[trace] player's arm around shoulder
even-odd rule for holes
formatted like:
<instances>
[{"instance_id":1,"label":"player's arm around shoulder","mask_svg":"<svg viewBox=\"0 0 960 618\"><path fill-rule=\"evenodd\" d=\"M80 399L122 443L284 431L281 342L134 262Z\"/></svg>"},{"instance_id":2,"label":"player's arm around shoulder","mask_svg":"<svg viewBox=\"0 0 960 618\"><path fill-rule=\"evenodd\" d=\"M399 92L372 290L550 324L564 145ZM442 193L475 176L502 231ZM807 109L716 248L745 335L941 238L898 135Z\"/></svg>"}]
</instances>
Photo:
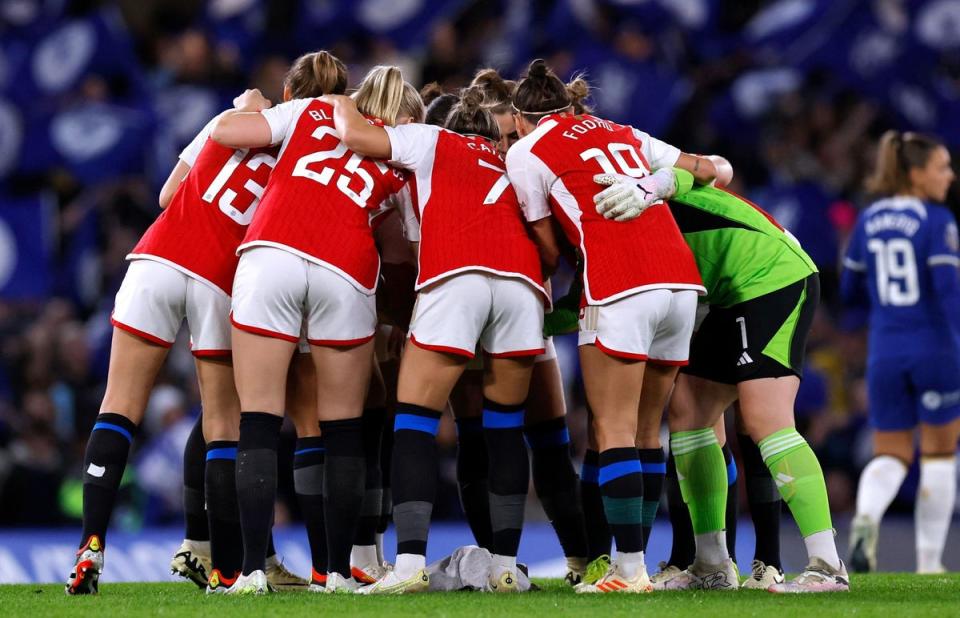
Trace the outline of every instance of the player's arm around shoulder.
<instances>
[{"instance_id":1,"label":"player's arm around shoulder","mask_svg":"<svg viewBox=\"0 0 960 618\"><path fill-rule=\"evenodd\" d=\"M344 95L324 95L320 100L331 105L333 109L334 125L341 140L348 149L360 155L380 159L389 159L391 155L391 145L390 140L384 127L373 124L364 117L357 108L356 103L351 97Z\"/></svg>"},{"instance_id":2,"label":"player's arm around shoulder","mask_svg":"<svg viewBox=\"0 0 960 618\"><path fill-rule=\"evenodd\" d=\"M285 120L284 113L300 101L284 103L274 109L271 102L263 96L258 89L249 89L234 99L234 109L223 112L216 120L213 126L210 137L219 144L232 148L256 148L278 143L283 139L276 139L281 117ZM270 119L262 112L270 110Z\"/></svg>"}]
</instances>

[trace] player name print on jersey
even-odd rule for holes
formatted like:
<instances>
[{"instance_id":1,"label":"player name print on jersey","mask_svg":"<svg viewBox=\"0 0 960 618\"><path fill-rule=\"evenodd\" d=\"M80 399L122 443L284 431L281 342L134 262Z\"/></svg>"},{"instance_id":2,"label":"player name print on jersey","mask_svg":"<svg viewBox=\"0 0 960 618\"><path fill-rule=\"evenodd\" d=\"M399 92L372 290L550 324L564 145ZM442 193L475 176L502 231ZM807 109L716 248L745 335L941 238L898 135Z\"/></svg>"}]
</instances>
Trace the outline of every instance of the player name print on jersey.
<instances>
[{"instance_id":1,"label":"player name print on jersey","mask_svg":"<svg viewBox=\"0 0 960 618\"><path fill-rule=\"evenodd\" d=\"M608 131L614 131L616 126L605 120L590 116L581 116L579 120L564 130L561 134L564 138L576 140L581 136L586 135L589 130L596 129L604 129Z\"/></svg>"},{"instance_id":2,"label":"player name print on jersey","mask_svg":"<svg viewBox=\"0 0 960 618\"><path fill-rule=\"evenodd\" d=\"M270 124L275 141L282 144L278 161L240 250L257 245L273 246L288 250L344 276L357 288L370 295L375 290L379 271L379 258L372 235L371 220L378 210L384 208L387 199L401 190L407 176L382 162L353 153L341 141L333 123L331 106L316 99L298 99L281 104L262 112Z\"/></svg>"},{"instance_id":3,"label":"player name print on jersey","mask_svg":"<svg viewBox=\"0 0 960 618\"><path fill-rule=\"evenodd\" d=\"M866 234L873 235L881 231L890 230L897 230L908 236L914 236L920 228L920 222L917 218L901 213L882 212L876 216L868 219L866 223Z\"/></svg>"}]
</instances>

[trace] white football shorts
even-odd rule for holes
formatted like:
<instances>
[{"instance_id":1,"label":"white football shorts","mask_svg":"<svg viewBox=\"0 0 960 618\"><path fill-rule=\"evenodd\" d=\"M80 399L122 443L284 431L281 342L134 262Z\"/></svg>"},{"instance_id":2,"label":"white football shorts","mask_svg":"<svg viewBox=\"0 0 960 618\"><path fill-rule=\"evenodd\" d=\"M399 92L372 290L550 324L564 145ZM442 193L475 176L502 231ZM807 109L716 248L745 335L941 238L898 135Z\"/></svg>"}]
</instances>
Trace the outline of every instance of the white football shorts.
<instances>
[{"instance_id":1,"label":"white football shorts","mask_svg":"<svg viewBox=\"0 0 960 618\"><path fill-rule=\"evenodd\" d=\"M646 361L669 365L686 365L689 358L689 348L696 316L698 293L692 290L680 290L658 289L638 293L603 305L592 305L581 309L579 345L595 345L609 355L629 360Z\"/></svg>"},{"instance_id":2,"label":"white football shorts","mask_svg":"<svg viewBox=\"0 0 960 618\"><path fill-rule=\"evenodd\" d=\"M307 340L312 346L348 346L361 344L373 339L377 322L375 296L362 293L346 279L331 270L283 249L266 246L254 246L242 252L234 282L231 321L236 328L259 335L277 338L297 344L301 337L301 331L305 327Z\"/></svg>"},{"instance_id":3,"label":"white football shorts","mask_svg":"<svg viewBox=\"0 0 960 618\"><path fill-rule=\"evenodd\" d=\"M198 357L231 355L231 338L229 316L231 298L222 290L191 276L169 264L151 259L132 259L115 300L115 305L111 320L114 326L162 346L169 347L173 344L182 323L186 319L191 339L191 352Z\"/></svg>"},{"instance_id":4,"label":"white football shorts","mask_svg":"<svg viewBox=\"0 0 960 618\"><path fill-rule=\"evenodd\" d=\"M478 342L485 353L495 357L535 356L544 353L543 322L543 295L523 280L476 272L466 272L442 280L420 292L415 305L410 328L410 341L422 348L474 358Z\"/></svg>"}]
</instances>

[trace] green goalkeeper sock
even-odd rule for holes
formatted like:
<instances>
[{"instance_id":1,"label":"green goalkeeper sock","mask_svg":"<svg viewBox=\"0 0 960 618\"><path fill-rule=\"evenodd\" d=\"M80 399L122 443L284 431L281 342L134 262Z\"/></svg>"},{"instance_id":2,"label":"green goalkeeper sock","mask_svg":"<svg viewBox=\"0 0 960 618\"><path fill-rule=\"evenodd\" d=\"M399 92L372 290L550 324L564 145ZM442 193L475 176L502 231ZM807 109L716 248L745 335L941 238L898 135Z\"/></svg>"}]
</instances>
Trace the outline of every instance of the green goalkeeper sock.
<instances>
[{"instance_id":1,"label":"green goalkeeper sock","mask_svg":"<svg viewBox=\"0 0 960 618\"><path fill-rule=\"evenodd\" d=\"M693 530L696 535L724 530L727 492L727 472L724 457L713 429L706 428L697 430L671 433L671 451L674 458L681 492L689 511Z\"/></svg>"},{"instance_id":2,"label":"green goalkeeper sock","mask_svg":"<svg viewBox=\"0 0 960 618\"><path fill-rule=\"evenodd\" d=\"M816 456L804 438L793 428L787 428L776 432L760 441L758 445L765 463L769 469L783 499L787 504L803 536L807 537L812 534L827 530L832 530L832 523L823 473Z\"/></svg>"}]
</instances>

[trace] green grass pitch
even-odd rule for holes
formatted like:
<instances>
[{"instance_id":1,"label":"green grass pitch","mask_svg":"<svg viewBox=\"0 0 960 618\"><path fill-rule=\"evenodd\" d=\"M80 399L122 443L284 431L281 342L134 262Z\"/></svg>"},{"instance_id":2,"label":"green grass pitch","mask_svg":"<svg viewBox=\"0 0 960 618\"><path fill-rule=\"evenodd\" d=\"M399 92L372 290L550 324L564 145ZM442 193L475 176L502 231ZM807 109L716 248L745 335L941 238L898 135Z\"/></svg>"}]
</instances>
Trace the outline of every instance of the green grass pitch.
<instances>
[{"instance_id":1,"label":"green grass pitch","mask_svg":"<svg viewBox=\"0 0 960 618\"><path fill-rule=\"evenodd\" d=\"M710 615L715 618L758 616L777 618L816 616L823 618L835 616L882 616L889 618L908 616L960 616L960 574L921 576L909 574L882 574L853 577L851 593L796 596L780 596L758 591L653 593L649 595L576 595L558 580L538 580L543 591L509 596L464 592L393 597L367 597L286 593L257 597L206 596L189 583L105 584L97 597L66 597L62 585L0 585L0 607L5 615L37 618L49 616L118 617L153 615L233 617L244 616L310 617L335 615L349 618L407 616L535 616L545 618L560 616L629 616L636 618L660 616Z\"/></svg>"}]
</instances>

